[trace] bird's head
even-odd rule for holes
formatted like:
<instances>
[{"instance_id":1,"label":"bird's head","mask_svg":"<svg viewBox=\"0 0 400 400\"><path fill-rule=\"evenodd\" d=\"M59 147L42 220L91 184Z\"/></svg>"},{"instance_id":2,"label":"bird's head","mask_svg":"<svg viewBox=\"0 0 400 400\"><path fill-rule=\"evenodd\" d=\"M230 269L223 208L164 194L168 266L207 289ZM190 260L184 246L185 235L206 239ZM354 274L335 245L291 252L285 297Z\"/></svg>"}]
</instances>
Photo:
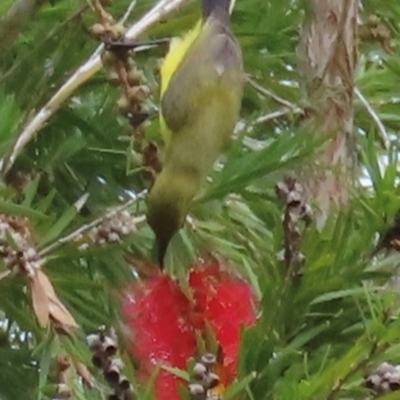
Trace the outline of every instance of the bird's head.
<instances>
[{"instance_id":1,"label":"bird's head","mask_svg":"<svg viewBox=\"0 0 400 400\"><path fill-rule=\"evenodd\" d=\"M197 190L197 185L187 176L183 175L172 176L167 170L163 170L157 178L155 183L149 194L148 201L147 220L155 234L156 238L158 259L161 269L163 266L163 262L170 242L174 236L181 228L184 224L187 213L188 213L190 204Z\"/></svg>"}]
</instances>

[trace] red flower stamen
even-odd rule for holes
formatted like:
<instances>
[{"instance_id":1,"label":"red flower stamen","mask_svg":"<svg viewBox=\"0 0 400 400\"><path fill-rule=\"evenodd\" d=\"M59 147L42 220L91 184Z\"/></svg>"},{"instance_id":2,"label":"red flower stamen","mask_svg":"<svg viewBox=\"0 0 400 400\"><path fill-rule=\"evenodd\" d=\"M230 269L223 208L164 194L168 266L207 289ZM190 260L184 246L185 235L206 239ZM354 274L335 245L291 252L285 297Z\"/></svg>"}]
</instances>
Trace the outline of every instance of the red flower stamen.
<instances>
[{"instance_id":1,"label":"red flower stamen","mask_svg":"<svg viewBox=\"0 0 400 400\"><path fill-rule=\"evenodd\" d=\"M123 307L126 324L131 330L129 353L140 363L139 376L145 382L155 370L156 365L161 363L180 369L186 369L187 359L197 356L196 331L203 333L206 322L211 327L221 348L223 357L217 368L223 387L229 384L236 376L237 363L240 341L240 332L243 326L252 326L255 322L255 297L249 284L225 271L223 271L218 263L194 265L189 275L189 285L193 293L191 301L186 297L176 281L166 275L157 275L148 280L134 285L127 289ZM157 400L179 400L178 387L182 381L167 371L161 369L155 381L155 393Z\"/></svg>"}]
</instances>

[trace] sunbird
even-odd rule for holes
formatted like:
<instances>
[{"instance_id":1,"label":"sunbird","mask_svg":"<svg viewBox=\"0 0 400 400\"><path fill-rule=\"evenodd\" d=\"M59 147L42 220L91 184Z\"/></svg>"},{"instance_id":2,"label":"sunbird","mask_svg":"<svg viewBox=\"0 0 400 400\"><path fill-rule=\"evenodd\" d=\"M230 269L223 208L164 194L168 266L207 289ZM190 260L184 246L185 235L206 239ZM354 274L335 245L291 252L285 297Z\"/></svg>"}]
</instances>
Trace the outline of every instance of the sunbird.
<instances>
[{"instance_id":1,"label":"sunbird","mask_svg":"<svg viewBox=\"0 0 400 400\"><path fill-rule=\"evenodd\" d=\"M230 28L230 13L234 0L202 0L202 17L191 31L181 38L173 39L160 71L161 78L160 93L160 130L165 143L165 148L162 171L157 177L148 197L147 221L155 233L159 264L162 269L164 258L170 241L183 225L193 199L198 192L216 160L229 145L233 131L239 117L243 92L244 76L242 54L239 44Z\"/></svg>"}]
</instances>

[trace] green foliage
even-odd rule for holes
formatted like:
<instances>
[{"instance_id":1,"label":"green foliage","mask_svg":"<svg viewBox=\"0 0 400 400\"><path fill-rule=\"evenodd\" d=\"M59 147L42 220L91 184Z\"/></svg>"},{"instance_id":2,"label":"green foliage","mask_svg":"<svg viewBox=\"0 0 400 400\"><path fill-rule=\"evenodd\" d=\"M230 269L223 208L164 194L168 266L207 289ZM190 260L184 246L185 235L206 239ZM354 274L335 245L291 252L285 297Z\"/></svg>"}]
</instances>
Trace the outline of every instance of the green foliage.
<instances>
[{"instance_id":1,"label":"green foliage","mask_svg":"<svg viewBox=\"0 0 400 400\"><path fill-rule=\"evenodd\" d=\"M260 317L257 326L244 332L240 364L240 379L226 392L225 399L241 398L273 400L365 399L370 397L361 380L368 368L382 361L400 363L398 341L400 333L396 293L384 286L398 266L398 256L370 258L378 232L383 231L399 209L398 134L400 129L399 96L400 57L398 52L387 53L378 42L361 41L356 85L383 124L390 138L389 150L382 148L379 129L365 104L356 95L354 101L354 151L359 163L358 175L360 183L354 186L350 211L332 214L321 232L312 224L303 231L302 250L307 260L301 276L289 280L285 267L277 255L283 246L282 216L285 208L275 194L275 185L283 176L296 171L323 143L311 137L300 119L289 113L261 124L256 123L257 118L282 109L275 100L247 85L243 101L242 126L221 168L217 168L193 207L193 226L187 225L173 241L167 260L167 270L182 279L191 262L202 254L216 253L228 259L253 284L260 299ZM115 111L120 88L109 85L106 74L103 70L75 92L25 148L8 177L0 186L0 213L28 218L33 245L45 259L43 266L61 300L82 328L77 337L67 338L50 328L40 329L32 310L28 279L10 275L0 281L0 399L51 399L56 385L55 356L63 351L90 367L92 361L83 336L103 325L119 327L118 294L126 283L137 279L136 260L150 260L153 236L145 222L121 242L82 248L82 237L62 244L62 238L96 219L149 186L141 161L142 148L129 129L127 121ZM85 62L98 45L88 32L96 19L92 9L77 0L60 0L45 4L18 39L0 58L0 157L4 160L22 129L77 67ZM243 48L246 71L263 87L296 106L302 106L302 83L296 67L296 51L302 19L307 12L303 1L237 0L232 24ZM388 28L394 42L400 44L400 3L396 0L363 0L360 20L364 21L372 14L379 16ZM170 37L191 26L199 14L195 6L191 5L149 30L149 38ZM152 49L138 55L136 61L154 92L148 103L158 105L156 62L163 50ZM84 388L77 378L73 383L77 398L99 400L108 393L104 384L92 389ZM140 0L128 20L132 23L154 4L152 0ZM115 0L109 10L118 19L130 4L127 0ZM152 120L144 138L160 143L157 120ZM127 208L132 216L144 215L145 202L141 200ZM0 5L0 16L5 14L12 1ZM148 388L142 388L143 397L150 397ZM101 382L103 377L90 368ZM381 399L398 398L389 394ZM6 268L1 261L0 273Z\"/></svg>"}]
</instances>

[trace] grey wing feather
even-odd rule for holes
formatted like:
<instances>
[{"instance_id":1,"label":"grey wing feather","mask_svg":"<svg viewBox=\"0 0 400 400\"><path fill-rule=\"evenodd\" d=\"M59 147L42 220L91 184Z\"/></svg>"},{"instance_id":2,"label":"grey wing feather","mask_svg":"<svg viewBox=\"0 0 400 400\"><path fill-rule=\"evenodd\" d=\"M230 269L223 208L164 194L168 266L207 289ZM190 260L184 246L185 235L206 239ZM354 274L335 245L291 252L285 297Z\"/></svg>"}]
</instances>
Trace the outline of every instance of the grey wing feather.
<instances>
[{"instance_id":1,"label":"grey wing feather","mask_svg":"<svg viewBox=\"0 0 400 400\"><path fill-rule=\"evenodd\" d=\"M215 23L214 28L204 34L200 34L189 50L181 65L174 74L166 91L163 96L161 104L161 111L168 127L173 131L179 131L181 127L189 123L191 118L196 117L189 114L199 100L199 94L206 92L204 89L208 86L213 86L223 76L225 72L232 68L242 68L242 64L240 50L232 34L227 27ZM212 46L212 52L203 50L208 46Z\"/></svg>"}]
</instances>

